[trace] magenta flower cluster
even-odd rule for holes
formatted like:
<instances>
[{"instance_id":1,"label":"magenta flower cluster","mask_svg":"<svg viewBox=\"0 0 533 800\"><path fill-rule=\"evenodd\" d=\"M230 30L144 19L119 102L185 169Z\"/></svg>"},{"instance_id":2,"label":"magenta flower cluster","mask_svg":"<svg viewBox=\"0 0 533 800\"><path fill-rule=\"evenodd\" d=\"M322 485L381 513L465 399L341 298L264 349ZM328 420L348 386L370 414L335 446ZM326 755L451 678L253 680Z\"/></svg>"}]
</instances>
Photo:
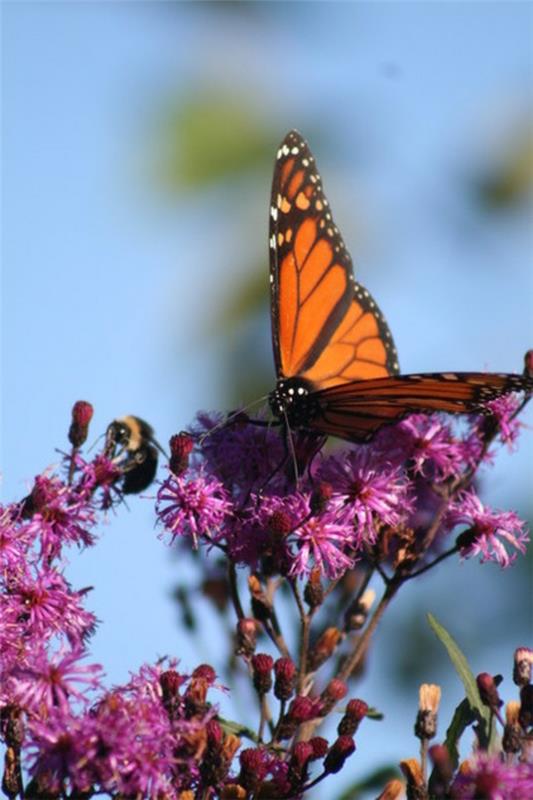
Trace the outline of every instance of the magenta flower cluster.
<instances>
[{"instance_id":1,"label":"magenta flower cluster","mask_svg":"<svg viewBox=\"0 0 533 800\"><path fill-rule=\"evenodd\" d=\"M325 578L339 578L385 538L409 530L414 549L438 514L439 522L429 555L449 546L451 534L468 531L459 549L464 559L478 555L482 561L493 561L504 567L525 551L528 535L523 522L513 512L500 512L484 505L472 485L443 502L443 496L454 483L459 484L479 462L490 461L492 455L484 446L484 420L473 419L470 426L458 433L449 421L434 416L414 415L392 427L383 428L371 444L355 446L329 454L320 449L322 442L305 433L293 432L286 448L277 429L253 425L243 414L223 426L220 419L203 414L190 436L199 444L188 468L170 474L160 487L157 500L157 516L172 543L179 537L189 537L194 548L202 545L223 550L232 561L255 570L267 562L270 570L289 577L307 577L317 567ZM517 400L507 400L497 408L505 441L516 438L517 421L512 418Z\"/></svg>"}]
</instances>

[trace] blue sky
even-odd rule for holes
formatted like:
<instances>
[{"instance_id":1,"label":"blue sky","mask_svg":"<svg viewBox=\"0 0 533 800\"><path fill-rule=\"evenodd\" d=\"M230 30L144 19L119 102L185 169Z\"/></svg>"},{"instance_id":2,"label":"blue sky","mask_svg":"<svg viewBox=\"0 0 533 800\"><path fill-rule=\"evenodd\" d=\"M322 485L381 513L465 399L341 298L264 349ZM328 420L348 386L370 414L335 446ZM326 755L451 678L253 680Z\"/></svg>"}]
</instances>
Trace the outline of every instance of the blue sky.
<instances>
[{"instance_id":1,"label":"blue sky","mask_svg":"<svg viewBox=\"0 0 533 800\"><path fill-rule=\"evenodd\" d=\"M392 329L404 371L468 370L521 371L523 352L532 345L531 209L519 207L505 214L484 212L469 201L468 180L490 165L531 115L533 64L531 46L533 9L529 4L309 3L234 5L231 10L195 3L7 3L3 5L3 316L2 468L5 499L22 496L36 473L59 457L53 448L65 448L71 404L80 397L95 404L95 437L116 416L133 412L151 421L163 443L191 420L198 408L220 409L224 395L224 330L209 332L209 323L246 274L250 257L266 257L270 176L260 173L236 184L221 183L204 192L165 195L156 179L159 113L165 104L204 90L246 95L257 118L281 137L294 126L310 138L337 221L352 252L358 276L379 300ZM68 573L74 585L96 584L92 606L102 620L93 651L114 681L126 679L128 669L166 652L180 653L185 662L208 660L207 638L191 646L177 631L168 593L179 565L156 538L149 503L133 498L130 513L111 518L98 547L72 560ZM525 512L532 439L528 430L517 455L499 454L497 468L485 478L487 500ZM267 307L259 324L258 358L270 363ZM370 674L363 688L377 705L384 678ZM414 613L418 597L413 592L402 613ZM397 735L411 735L401 719ZM467 586L470 564L460 580ZM386 652L378 643L376 662Z\"/></svg>"}]
</instances>

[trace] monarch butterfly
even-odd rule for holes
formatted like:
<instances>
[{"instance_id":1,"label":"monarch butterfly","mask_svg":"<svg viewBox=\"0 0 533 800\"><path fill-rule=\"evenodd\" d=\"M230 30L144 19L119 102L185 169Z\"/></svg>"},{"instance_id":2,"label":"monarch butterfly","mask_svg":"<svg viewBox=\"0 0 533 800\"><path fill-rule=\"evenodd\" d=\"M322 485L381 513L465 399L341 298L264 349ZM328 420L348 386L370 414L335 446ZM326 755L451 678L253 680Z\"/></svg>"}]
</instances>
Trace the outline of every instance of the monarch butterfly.
<instances>
[{"instance_id":1,"label":"monarch butterfly","mask_svg":"<svg viewBox=\"0 0 533 800\"><path fill-rule=\"evenodd\" d=\"M367 442L382 426L393 423L413 412L486 413L486 402L513 391L533 392L533 375L468 372L460 373L451 372L401 375L393 339L384 317L368 291L354 280L351 258L332 216L313 157L307 144L298 132L293 130L285 137L278 151L274 171L270 211L270 269L272 337L277 383L268 398L272 412L289 429L299 428L356 442Z\"/></svg>"}]
</instances>

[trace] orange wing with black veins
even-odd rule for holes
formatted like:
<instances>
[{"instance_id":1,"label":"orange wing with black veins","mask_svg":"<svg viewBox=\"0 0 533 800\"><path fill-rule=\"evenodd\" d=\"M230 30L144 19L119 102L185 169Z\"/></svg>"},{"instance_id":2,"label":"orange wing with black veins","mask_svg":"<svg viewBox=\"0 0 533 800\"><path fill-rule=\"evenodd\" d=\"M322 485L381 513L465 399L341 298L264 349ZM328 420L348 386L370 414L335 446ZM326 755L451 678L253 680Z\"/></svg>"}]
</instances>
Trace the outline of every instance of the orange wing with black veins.
<instances>
[{"instance_id":1,"label":"orange wing with black veins","mask_svg":"<svg viewBox=\"0 0 533 800\"><path fill-rule=\"evenodd\" d=\"M273 348L278 378L300 377L310 380L316 390L352 381L384 377L398 373L397 355L389 329L377 305L367 290L354 280L352 262L341 235L334 223L311 152L302 137L295 131L290 131L280 146L274 173L270 213L271 293Z\"/></svg>"}]
</instances>

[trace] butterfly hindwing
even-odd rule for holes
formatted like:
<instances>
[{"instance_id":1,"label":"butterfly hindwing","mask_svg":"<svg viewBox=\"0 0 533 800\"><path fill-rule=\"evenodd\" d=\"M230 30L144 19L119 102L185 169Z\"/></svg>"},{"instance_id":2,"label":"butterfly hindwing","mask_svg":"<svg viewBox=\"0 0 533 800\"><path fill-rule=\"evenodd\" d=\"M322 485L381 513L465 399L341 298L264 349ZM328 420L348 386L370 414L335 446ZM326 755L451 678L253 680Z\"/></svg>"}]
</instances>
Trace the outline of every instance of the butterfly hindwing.
<instances>
[{"instance_id":1,"label":"butterfly hindwing","mask_svg":"<svg viewBox=\"0 0 533 800\"><path fill-rule=\"evenodd\" d=\"M384 425L394 423L412 413L424 413L443 412L455 414L468 413L486 413L488 401L512 392L533 392L533 380L532 376L495 373L455 373L404 374L403 375L336 386L313 394L317 413L310 426L326 434L357 442L367 441Z\"/></svg>"},{"instance_id":2,"label":"butterfly hindwing","mask_svg":"<svg viewBox=\"0 0 533 800\"><path fill-rule=\"evenodd\" d=\"M270 235L273 348L278 378L298 377L309 381L317 390L351 381L388 376L398 371L397 358L391 334L379 309L366 289L354 281L352 262L341 235L334 223L315 162L307 144L296 131L290 131L280 146L274 172L270 213Z\"/></svg>"}]
</instances>

